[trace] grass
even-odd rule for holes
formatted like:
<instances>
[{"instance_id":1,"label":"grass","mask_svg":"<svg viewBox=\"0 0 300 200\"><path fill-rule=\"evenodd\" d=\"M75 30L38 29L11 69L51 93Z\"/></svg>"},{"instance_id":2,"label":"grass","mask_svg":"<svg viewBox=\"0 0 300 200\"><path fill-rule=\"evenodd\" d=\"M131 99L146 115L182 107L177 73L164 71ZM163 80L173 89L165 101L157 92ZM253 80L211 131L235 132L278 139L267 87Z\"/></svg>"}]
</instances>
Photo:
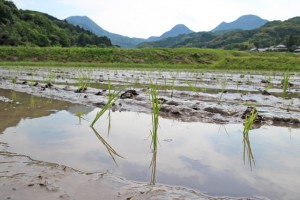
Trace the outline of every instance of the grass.
<instances>
[{"instance_id":1,"label":"grass","mask_svg":"<svg viewBox=\"0 0 300 200\"><path fill-rule=\"evenodd\" d=\"M292 53L282 52L267 52L263 53L244 51L233 51L217 49L185 48L176 48L172 49L164 48L134 49L104 48L82 48L74 47L70 48L50 47L6 47L0 47L0 65L5 66L17 66L62 67L93 67L116 68L137 68L170 69L196 70L201 69L208 69L212 70L216 69L231 70L260 70L273 71L274 69L278 71L286 71L289 69L293 71L300 71L300 56Z\"/></svg>"},{"instance_id":2,"label":"grass","mask_svg":"<svg viewBox=\"0 0 300 200\"><path fill-rule=\"evenodd\" d=\"M256 110L254 109L253 109L250 115L246 115L244 122L243 139L244 148L243 159L245 164L246 156L247 156L250 167L252 168L253 164L255 165L254 157L252 151L249 136L249 132L258 114Z\"/></svg>"}]
</instances>

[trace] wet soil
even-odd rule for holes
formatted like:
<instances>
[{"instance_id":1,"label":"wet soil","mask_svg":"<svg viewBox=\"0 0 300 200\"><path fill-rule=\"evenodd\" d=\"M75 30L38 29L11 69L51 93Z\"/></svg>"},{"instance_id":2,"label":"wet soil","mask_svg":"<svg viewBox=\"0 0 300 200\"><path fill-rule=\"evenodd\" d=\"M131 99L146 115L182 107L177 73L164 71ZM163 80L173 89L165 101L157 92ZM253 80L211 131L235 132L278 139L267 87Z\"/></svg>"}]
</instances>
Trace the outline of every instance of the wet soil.
<instances>
[{"instance_id":1,"label":"wet soil","mask_svg":"<svg viewBox=\"0 0 300 200\"><path fill-rule=\"evenodd\" d=\"M46 70L42 68L24 68L18 69L1 67L0 70L2 75L0 81L0 88L10 89L40 96L84 104L102 107L106 102L108 98L107 83L111 84L112 89L124 91L112 109L120 111L151 112L149 98L149 93L148 89L151 82L159 85L159 97L164 100L161 106L161 116L167 118L175 119L190 122L202 122L223 124L230 123L239 123L243 122L242 116L245 110L250 106L255 107L258 111L261 117L261 123L266 124L273 124L285 126L300 126L300 75L295 73L290 73L289 86L287 91L283 92L282 85L283 73L275 72L266 73L242 72L244 73L230 72L192 72L121 70L93 69L78 69L62 68ZM135 91L135 94L126 93L126 91ZM50 81L52 86L48 87Z\"/></svg>"}]
</instances>

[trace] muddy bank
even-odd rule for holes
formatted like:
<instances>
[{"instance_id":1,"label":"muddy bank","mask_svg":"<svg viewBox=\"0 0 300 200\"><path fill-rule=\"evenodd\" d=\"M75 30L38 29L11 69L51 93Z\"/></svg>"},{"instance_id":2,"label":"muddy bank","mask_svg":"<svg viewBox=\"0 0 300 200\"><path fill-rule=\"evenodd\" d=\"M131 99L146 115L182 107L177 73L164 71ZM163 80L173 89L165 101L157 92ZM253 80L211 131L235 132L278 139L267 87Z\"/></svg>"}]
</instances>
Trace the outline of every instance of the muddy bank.
<instances>
[{"instance_id":1,"label":"muddy bank","mask_svg":"<svg viewBox=\"0 0 300 200\"><path fill-rule=\"evenodd\" d=\"M113 108L114 111L130 111L150 113L149 92L147 88L151 80L160 85L159 96L163 101L161 103L161 116L167 118L180 120L190 122L201 122L225 124L228 123L243 123L242 115L245 110L250 106L256 107L262 117L261 123L288 126L300 126L300 101L299 97L300 81L299 77L295 74L290 79L290 85L286 95L281 95L281 74L266 75L260 74L237 74L205 73L167 72L153 71L149 72L143 71L107 70L73 71L69 69L54 69L51 71L42 70L35 72L29 69L11 69L1 68L2 72L2 78L0 82L0 88L10 89L40 96L101 107L105 104L108 98L107 84L109 81L114 89L122 89L123 91L134 90L137 94L120 97ZM272 87L267 94L265 89L271 83ZM86 82L85 88L81 88L80 83ZM172 77L173 82L169 83ZM47 84L51 82L51 86Z\"/></svg>"},{"instance_id":2,"label":"muddy bank","mask_svg":"<svg viewBox=\"0 0 300 200\"><path fill-rule=\"evenodd\" d=\"M86 199L120 199L124 200L145 199L195 199L199 200L214 199L232 199L230 198L212 198L192 190L180 187L161 185L151 185L144 183L135 182L126 180L108 173L86 173L78 171L66 166L34 160L27 156L19 155L6 151L8 144L0 143L0 182L1 180L0 195L1 199L23 199L21 200L38 199L50 200L57 199L75 200Z\"/></svg>"}]
</instances>

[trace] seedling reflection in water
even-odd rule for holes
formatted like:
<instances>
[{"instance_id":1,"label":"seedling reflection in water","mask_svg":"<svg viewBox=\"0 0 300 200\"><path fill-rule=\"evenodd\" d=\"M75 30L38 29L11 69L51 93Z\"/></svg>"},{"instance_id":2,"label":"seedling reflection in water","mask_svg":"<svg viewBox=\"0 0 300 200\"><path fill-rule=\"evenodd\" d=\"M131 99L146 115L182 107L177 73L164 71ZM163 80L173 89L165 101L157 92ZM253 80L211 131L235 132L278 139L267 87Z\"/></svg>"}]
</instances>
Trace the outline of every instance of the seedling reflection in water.
<instances>
[{"instance_id":1,"label":"seedling reflection in water","mask_svg":"<svg viewBox=\"0 0 300 200\"><path fill-rule=\"evenodd\" d=\"M247 115L246 114L244 123L243 138L244 149L243 158L245 164L246 156L247 156L249 164L252 170L252 166L253 164L255 165L254 157L252 152L251 147L249 136L249 132L258 114L256 110L254 109L253 109L250 115L251 116Z\"/></svg>"},{"instance_id":2,"label":"seedling reflection in water","mask_svg":"<svg viewBox=\"0 0 300 200\"><path fill-rule=\"evenodd\" d=\"M87 119L82 116L87 114L87 112L79 112L74 115L77 116L79 119L79 125L81 125L81 119L88 121L87 120Z\"/></svg>"},{"instance_id":3,"label":"seedling reflection in water","mask_svg":"<svg viewBox=\"0 0 300 200\"><path fill-rule=\"evenodd\" d=\"M110 144L106 142L106 140L102 137L101 136L94 128L95 127L91 127L93 131L99 140L106 148L111 157L117 166L117 163L115 159L115 156L117 156L121 158L125 158L123 157L117 153L114 149Z\"/></svg>"},{"instance_id":4,"label":"seedling reflection in water","mask_svg":"<svg viewBox=\"0 0 300 200\"><path fill-rule=\"evenodd\" d=\"M158 101L157 92L156 86L152 85L150 89L150 97L152 108L152 131L150 131L152 139L151 142L151 146L153 151L153 155L152 160L150 165L151 169L151 177L150 184L153 185L156 183L156 161L157 149L158 137L157 133L158 129L158 121L159 117L160 105Z\"/></svg>"}]
</instances>

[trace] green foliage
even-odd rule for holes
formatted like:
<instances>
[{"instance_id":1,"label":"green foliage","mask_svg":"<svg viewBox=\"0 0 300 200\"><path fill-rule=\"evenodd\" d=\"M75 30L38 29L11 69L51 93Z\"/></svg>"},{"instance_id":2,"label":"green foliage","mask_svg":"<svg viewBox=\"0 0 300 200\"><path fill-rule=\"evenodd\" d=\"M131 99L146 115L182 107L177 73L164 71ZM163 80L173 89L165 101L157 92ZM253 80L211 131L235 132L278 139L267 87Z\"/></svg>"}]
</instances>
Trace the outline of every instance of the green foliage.
<instances>
[{"instance_id":1,"label":"green foliage","mask_svg":"<svg viewBox=\"0 0 300 200\"><path fill-rule=\"evenodd\" d=\"M64 21L55 18L46 14L38 12L26 10L18 10L12 1L0 0L0 45L9 45L16 46L20 45L31 46L39 46L43 47L50 46L60 46L64 47L75 46L83 46L81 47L92 45L99 47L104 47L111 46L110 40L106 37L99 37L94 34L79 27L76 27Z\"/></svg>"},{"instance_id":2,"label":"green foliage","mask_svg":"<svg viewBox=\"0 0 300 200\"><path fill-rule=\"evenodd\" d=\"M242 50L247 50L253 47L262 48L273 46L280 44L285 44L290 50L294 50L296 47L300 46L300 17L296 17L282 22L280 21L269 22L263 26L257 29L253 30L238 30L227 33L222 34L207 32L202 32L194 33L186 35L180 35L176 37L163 39L158 41L152 42L143 43L138 46L141 47L173 47L190 47L213 48L235 49Z\"/></svg>"}]
</instances>

